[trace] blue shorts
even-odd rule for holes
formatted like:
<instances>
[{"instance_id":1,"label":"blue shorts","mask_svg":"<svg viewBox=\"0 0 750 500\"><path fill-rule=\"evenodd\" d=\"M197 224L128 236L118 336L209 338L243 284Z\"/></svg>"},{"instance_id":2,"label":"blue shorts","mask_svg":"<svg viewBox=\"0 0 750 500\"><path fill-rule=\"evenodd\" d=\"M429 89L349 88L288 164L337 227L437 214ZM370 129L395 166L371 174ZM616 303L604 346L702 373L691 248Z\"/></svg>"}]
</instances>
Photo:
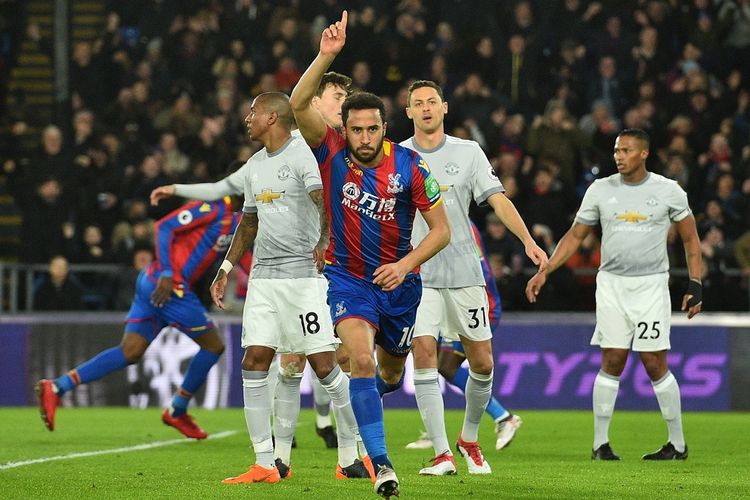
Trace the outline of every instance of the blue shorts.
<instances>
[{"instance_id":1,"label":"blue shorts","mask_svg":"<svg viewBox=\"0 0 750 500\"><path fill-rule=\"evenodd\" d=\"M186 290L180 298L174 292L170 300L161 308L151 305L151 295L156 287L156 282L143 270L137 278L135 295L126 319L125 333L138 333L151 343L165 326L173 326L194 339L215 327L208 315L206 309L192 291Z\"/></svg>"},{"instance_id":2,"label":"blue shorts","mask_svg":"<svg viewBox=\"0 0 750 500\"><path fill-rule=\"evenodd\" d=\"M456 341L445 339L441 337L440 339L439 348L441 351L451 353L465 358L466 357L464 348L462 343L460 340Z\"/></svg>"},{"instance_id":3,"label":"blue shorts","mask_svg":"<svg viewBox=\"0 0 750 500\"><path fill-rule=\"evenodd\" d=\"M328 293L328 301L334 326L346 318L358 318L368 322L376 329L375 342L393 356L406 357L410 352L417 309L421 298L422 290L421 278L417 275L411 275L393 291L385 292L377 285L352 275L336 266L329 266L323 271L329 282Z\"/></svg>"}]
</instances>

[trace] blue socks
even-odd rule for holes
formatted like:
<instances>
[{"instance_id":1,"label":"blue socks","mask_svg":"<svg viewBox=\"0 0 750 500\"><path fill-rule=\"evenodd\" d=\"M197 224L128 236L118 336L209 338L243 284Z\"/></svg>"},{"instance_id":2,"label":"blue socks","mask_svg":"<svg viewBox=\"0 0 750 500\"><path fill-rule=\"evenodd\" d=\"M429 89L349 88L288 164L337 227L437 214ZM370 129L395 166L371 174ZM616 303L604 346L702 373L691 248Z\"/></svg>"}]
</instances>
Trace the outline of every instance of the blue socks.
<instances>
[{"instance_id":1,"label":"blue socks","mask_svg":"<svg viewBox=\"0 0 750 500\"><path fill-rule=\"evenodd\" d=\"M485 411L496 421L500 418L509 414L509 413L500 403L495 397L491 397L489 402ZM469 375L469 370L464 367L459 367L456 372L452 380L447 380L453 385L465 392L466 385Z\"/></svg>"},{"instance_id":2,"label":"blue socks","mask_svg":"<svg viewBox=\"0 0 750 500\"><path fill-rule=\"evenodd\" d=\"M211 368L219 359L221 355L202 349L201 349L192 360L185 375L183 382L173 398L172 403L172 415L178 417L186 413L189 402L192 396L204 383Z\"/></svg>"},{"instance_id":3,"label":"blue socks","mask_svg":"<svg viewBox=\"0 0 750 500\"><path fill-rule=\"evenodd\" d=\"M402 375L398 383L394 384L389 384L384 381L380 376L379 368L376 365L375 374L375 381L378 392L381 398L386 394L393 392L399 389L403 385L405 374L405 369L402 373Z\"/></svg>"},{"instance_id":4,"label":"blue socks","mask_svg":"<svg viewBox=\"0 0 750 500\"><path fill-rule=\"evenodd\" d=\"M360 434L376 471L380 465L393 467L387 455L384 431L383 412L375 378L352 378L350 382L350 396L352 408L358 424Z\"/></svg>"},{"instance_id":5,"label":"blue socks","mask_svg":"<svg viewBox=\"0 0 750 500\"><path fill-rule=\"evenodd\" d=\"M117 346L104 351L80 365L75 369L66 374L55 379L54 384L58 390L57 395L61 395L73 389L75 386L97 380L113 372L121 369L127 366L128 362L124 355L121 347Z\"/></svg>"}]
</instances>

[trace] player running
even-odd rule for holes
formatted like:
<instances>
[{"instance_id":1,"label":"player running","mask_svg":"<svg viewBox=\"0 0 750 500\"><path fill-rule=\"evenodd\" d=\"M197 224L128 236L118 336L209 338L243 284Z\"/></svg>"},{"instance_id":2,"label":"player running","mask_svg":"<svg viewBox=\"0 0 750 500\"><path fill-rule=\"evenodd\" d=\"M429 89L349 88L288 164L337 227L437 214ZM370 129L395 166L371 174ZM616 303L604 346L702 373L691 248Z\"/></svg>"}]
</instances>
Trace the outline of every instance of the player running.
<instances>
[{"instance_id":1,"label":"player running","mask_svg":"<svg viewBox=\"0 0 750 500\"><path fill-rule=\"evenodd\" d=\"M167 326L175 327L187 335L201 347L191 362L182 383L174 396L171 407L164 410L161 420L189 438L204 439L208 435L186 411L193 394L204 384L209 371L224 351L224 344L216 328L192 287L223 254L229 245L240 216L234 212L242 206L242 197L233 196L210 202L194 201L186 204L156 222L156 260L138 276L134 298L126 319L125 333L120 345L109 349L53 380L42 380L37 383L36 388L42 420L51 432L55 427L55 414L62 395L79 385L92 382L138 361L161 330Z\"/></svg>"},{"instance_id":2,"label":"player running","mask_svg":"<svg viewBox=\"0 0 750 500\"><path fill-rule=\"evenodd\" d=\"M331 224L331 240L326 255L325 275L329 280L328 301L338 334L350 356L352 378L350 386L351 400L361 436L377 473L374 491L386 499L399 494L399 482L387 453L381 401L376 387L373 351L376 345L380 376L387 382L396 383L402 376L410 346L416 312L421 294L421 280L418 273L419 266L445 246L450 241L450 230L437 183L418 154L385 139L385 106L380 98L370 93L360 92L347 97L342 107L343 135L328 127L310 103L321 78L345 44L348 13L344 10L341 20L323 30L318 55L299 81L292 94L291 101L299 129L316 156L323 180L326 208ZM410 242L414 216L418 209L429 227L428 234L415 249Z\"/></svg>"}]
</instances>

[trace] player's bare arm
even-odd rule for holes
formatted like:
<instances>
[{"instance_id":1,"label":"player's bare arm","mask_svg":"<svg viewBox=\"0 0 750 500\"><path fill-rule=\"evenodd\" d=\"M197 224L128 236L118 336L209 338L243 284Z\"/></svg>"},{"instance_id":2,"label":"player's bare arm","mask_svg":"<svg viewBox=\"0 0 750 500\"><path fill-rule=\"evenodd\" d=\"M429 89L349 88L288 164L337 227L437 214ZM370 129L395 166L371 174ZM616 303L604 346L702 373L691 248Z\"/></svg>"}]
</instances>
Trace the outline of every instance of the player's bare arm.
<instances>
[{"instance_id":1,"label":"player's bare arm","mask_svg":"<svg viewBox=\"0 0 750 500\"><path fill-rule=\"evenodd\" d=\"M312 105L312 100L323 76L345 44L348 14L345 9L340 20L324 29L320 43L319 53L297 83L290 97L290 103L299 129L307 144L314 147L320 145L325 135L327 126L320 113Z\"/></svg>"},{"instance_id":2,"label":"player's bare arm","mask_svg":"<svg viewBox=\"0 0 750 500\"><path fill-rule=\"evenodd\" d=\"M487 198L487 203L492 207L495 213L510 231L520 239L524 245L526 254L539 269L541 271L547 267L548 259L546 252L539 247L529 232L527 227L511 200L506 197L503 193L494 193Z\"/></svg>"},{"instance_id":3,"label":"player's bare arm","mask_svg":"<svg viewBox=\"0 0 750 500\"><path fill-rule=\"evenodd\" d=\"M175 185L171 184L173 185L160 186L154 189L150 194L150 202L152 206L157 206L160 200L166 198L170 197L175 195L176 191Z\"/></svg>"},{"instance_id":4,"label":"player's bare arm","mask_svg":"<svg viewBox=\"0 0 750 500\"><path fill-rule=\"evenodd\" d=\"M310 192L309 195L318 210L320 221L321 233L320 238L313 250L313 258L318 272L322 272L325 262L325 253L329 244L329 223L325 205L324 197L322 189Z\"/></svg>"},{"instance_id":5,"label":"player's bare arm","mask_svg":"<svg viewBox=\"0 0 750 500\"><path fill-rule=\"evenodd\" d=\"M701 311L702 307L702 284L701 280L702 272L702 255L700 247L700 240L698 236L694 217L691 215L676 223L676 228L683 242L690 281L686 292L683 297L681 308L682 311L687 311L688 317L690 319Z\"/></svg>"},{"instance_id":6,"label":"player's bare arm","mask_svg":"<svg viewBox=\"0 0 750 500\"><path fill-rule=\"evenodd\" d=\"M546 269L538 271L527 283L526 292L526 296L530 303L535 303L536 299L545 283L548 275L564 264L578 249L585 238L592 231L593 226L582 224L575 221L572 226L568 231L561 239L550 258Z\"/></svg>"},{"instance_id":7,"label":"player's bare arm","mask_svg":"<svg viewBox=\"0 0 750 500\"><path fill-rule=\"evenodd\" d=\"M440 203L430 209L420 212L429 228L429 232L418 246L397 262L380 266L373 274L375 284L381 286L384 291L391 291L402 283L407 273L424 263L450 243L450 227L444 205Z\"/></svg>"},{"instance_id":8,"label":"player's bare arm","mask_svg":"<svg viewBox=\"0 0 750 500\"><path fill-rule=\"evenodd\" d=\"M257 235L258 229L258 218L257 213L243 213L242 217L237 227L225 259L233 266L237 264L245 253L252 245ZM222 300L224 296L228 279L228 272L220 268L211 285L210 290L212 299L215 305L223 310L225 308Z\"/></svg>"}]
</instances>

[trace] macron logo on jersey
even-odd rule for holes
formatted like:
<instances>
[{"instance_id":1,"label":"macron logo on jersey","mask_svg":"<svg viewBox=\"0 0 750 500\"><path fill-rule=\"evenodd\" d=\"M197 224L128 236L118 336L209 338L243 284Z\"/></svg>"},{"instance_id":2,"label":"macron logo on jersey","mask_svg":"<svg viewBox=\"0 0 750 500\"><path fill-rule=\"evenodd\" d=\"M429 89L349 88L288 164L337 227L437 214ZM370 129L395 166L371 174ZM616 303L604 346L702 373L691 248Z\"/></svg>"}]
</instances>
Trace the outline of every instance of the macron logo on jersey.
<instances>
[{"instance_id":1,"label":"macron logo on jersey","mask_svg":"<svg viewBox=\"0 0 750 500\"><path fill-rule=\"evenodd\" d=\"M347 182L342 189L343 195L342 204L350 209L354 210L375 220L384 221L388 221L395 220L395 214L396 198L380 198L365 191L362 191L360 187L353 182Z\"/></svg>"}]
</instances>

